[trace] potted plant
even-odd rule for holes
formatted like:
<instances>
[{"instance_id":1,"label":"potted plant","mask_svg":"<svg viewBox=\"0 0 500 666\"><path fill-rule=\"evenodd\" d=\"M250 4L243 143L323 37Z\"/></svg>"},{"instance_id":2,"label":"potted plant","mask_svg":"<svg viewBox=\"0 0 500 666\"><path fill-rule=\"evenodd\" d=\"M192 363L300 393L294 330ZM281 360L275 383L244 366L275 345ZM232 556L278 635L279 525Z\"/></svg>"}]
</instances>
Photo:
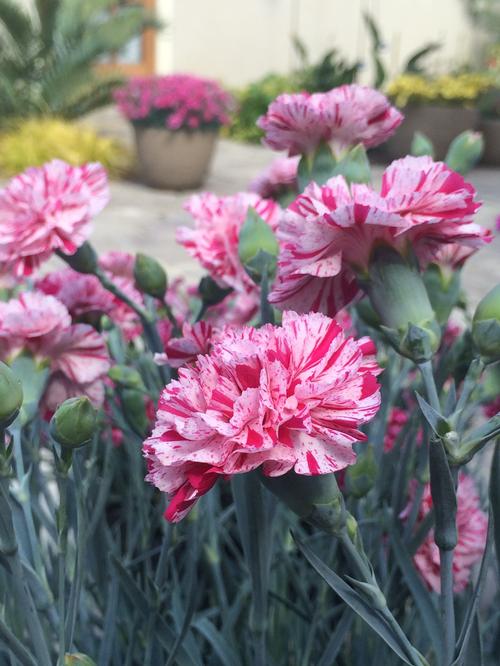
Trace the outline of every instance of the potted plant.
<instances>
[{"instance_id":1,"label":"potted plant","mask_svg":"<svg viewBox=\"0 0 500 666\"><path fill-rule=\"evenodd\" d=\"M417 74L403 74L392 81L386 91L396 105L404 111L405 119L395 135L386 143L386 156L391 159L401 157L409 152L414 134L418 131L423 133L433 142L436 159L443 159L453 138L467 129L475 129L479 121L479 112L477 108L477 99L491 87L491 79L489 75L481 73L464 73L455 75L445 75L433 78Z\"/></svg>"},{"instance_id":2,"label":"potted plant","mask_svg":"<svg viewBox=\"0 0 500 666\"><path fill-rule=\"evenodd\" d=\"M482 162L487 165L498 166L500 163L500 89L494 87L482 97L479 103L479 108L481 115L479 127L483 135L485 144Z\"/></svg>"},{"instance_id":3,"label":"potted plant","mask_svg":"<svg viewBox=\"0 0 500 666\"><path fill-rule=\"evenodd\" d=\"M126 85L115 92L115 100L122 114L132 122L135 131L137 154L141 176L145 182L154 187L179 190L199 187L205 179L213 153L220 127L229 121L228 112L231 105L231 96L214 81L190 75L177 74L165 76L139 77L131 79Z\"/></svg>"}]
</instances>

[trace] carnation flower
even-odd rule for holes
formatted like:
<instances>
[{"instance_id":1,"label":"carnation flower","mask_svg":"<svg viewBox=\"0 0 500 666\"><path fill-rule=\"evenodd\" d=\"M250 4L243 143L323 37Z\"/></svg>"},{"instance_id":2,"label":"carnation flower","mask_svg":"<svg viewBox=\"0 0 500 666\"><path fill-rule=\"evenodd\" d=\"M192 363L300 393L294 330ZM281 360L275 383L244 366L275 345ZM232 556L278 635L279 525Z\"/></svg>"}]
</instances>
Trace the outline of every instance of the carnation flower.
<instances>
[{"instance_id":1,"label":"carnation flower","mask_svg":"<svg viewBox=\"0 0 500 666\"><path fill-rule=\"evenodd\" d=\"M270 105L266 114L258 119L257 124L265 133L264 142L273 150L287 150L290 156L298 154L310 154L323 142L329 142L334 149L342 150L360 143L368 147L373 147L387 140L402 122L403 116L388 100L382 93L371 88L352 84L338 87L324 93L316 93L311 95L304 93L279 95Z\"/></svg>"},{"instance_id":2,"label":"carnation flower","mask_svg":"<svg viewBox=\"0 0 500 666\"><path fill-rule=\"evenodd\" d=\"M454 591L458 593L465 589L471 578L473 566L480 561L485 547L488 527L487 515L481 510L479 497L472 478L462 472L459 476L457 492L457 513L456 517L458 540L457 545L453 553L453 569ZM440 560L439 547L435 544L433 530L430 530L425 540L418 549L414 557L414 564L430 590L440 593ZM430 488L430 484L426 484L417 519L417 528L433 506ZM415 485L411 489L410 502L401 515L403 519L409 515L415 493Z\"/></svg>"},{"instance_id":3,"label":"carnation flower","mask_svg":"<svg viewBox=\"0 0 500 666\"><path fill-rule=\"evenodd\" d=\"M172 326L168 320L163 322L158 328L165 348L165 352L155 354L154 361L159 365L163 365L167 364L174 368L176 368L193 363L199 354L205 354L209 352L212 344L213 329L209 323L202 321L192 324L184 323L182 327L182 337L171 337L172 330Z\"/></svg>"},{"instance_id":4,"label":"carnation flower","mask_svg":"<svg viewBox=\"0 0 500 666\"><path fill-rule=\"evenodd\" d=\"M110 366L108 354L104 339L94 328L85 324L72 325L70 315L66 307L54 297L40 292L23 292L20 296L0 305L0 349L2 357L7 360L23 351L27 351L40 362L49 366L51 371L51 376L49 380L46 407L52 413L57 406L56 401L63 395L61 402L69 397L86 394L99 405L104 395L100 385Z\"/></svg>"},{"instance_id":5,"label":"carnation flower","mask_svg":"<svg viewBox=\"0 0 500 666\"><path fill-rule=\"evenodd\" d=\"M106 173L100 164L92 163L77 168L59 160L54 160L41 167L30 168L12 179L0 193L0 264L4 272L12 271L18 276L29 275L57 249L71 256L88 238L91 231L91 221L107 204L109 197Z\"/></svg>"},{"instance_id":6,"label":"carnation flower","mask_svg":"<svg viewBox=\"0 0 500 666\"><path fill-rule=\"evenodd\" d=\"M180 227L177 231L177 241L182 244L191 256L198 260L211 276L221 287L234 289L236 296L243 295L246 302L250 295L253 304L252 311L258 306L258 288L248 275L240 261L238 251L239 234L247 215L248 210L251 206L274 230L277 226L281 209L274 201L262 198L252 193L240 193L231 196L219 197L211 193L191 196L185 207L195 220L195 228Z\"/></svg>"},{"instance_id":7,"label":"carnation flower","mask_svg":"<svg viewBox=\"0 0 500 666\"><path fill-rule=\"evenodd\" d=\"M187 513L195 501L220 478L261 468L266 476L280 476L293 469L299 474L314 475L337 471L353 463L356 459L352 444L367 439L358 427L372 418L378 410L380 398L376 376L380 370L374 358L375 347L368 337L358 340L347 338L338 323L320 314L298 315L292 312L285 312L282 327L267 325L259 329L249 328L224 328L209 355L199 356L193 367L179 369L179 380L171 382L161 394L155 428L144 444L144 454L148 462L148 480L172 497L166 515L169 520L178 521Z\"/></svg>"},{"instance_id":8,"label":"carnation flower","mask_svg":"<svg viewBox=\"0 0 500 666\"><path fill-rule=\"evenodd\" d=\"M262 197L275 199L288 191L295 191L297 187L297 172L299 160L298 156L292 157L282 157L275 160L256 178L250 184L249 190L256 193Z\"/></svg>"},{"instance_id":9,"label":"carnation flower","mask_svg":"<svg viewBox=\"0 0 500 666\"><path fill-rule=\"evenodd\" d=\"M111 293L104 289L96 276L77 272L71 268L50 272L35 282L36 289L46 294L54 296L65 305L73 319L89 313L109 313L113 303L113 297Z\"/></svg>"},{"instance_id":10,"label":"carnation flower","mask_svg":"<svg viewBox=\"0 0 500 666\"><path fill-rule=\"evenodd\" d=\"M347 305L361 293L356 276L367 272L374 244L386 243L404 254L414 252L423 268L448 244L474 250L491 240L491 233L471 221L480 204L475 202L475 188L441 162L434 163L429 157L407 157L392 163L384 173L380 194L365 185L353 184L350 188L341 176L334 177L321 187L312 182L282 216L278 232L281 248L277 281L269 300L282 308L292 308L298 312L320 311L333 315L338 309Z\"/></svg>"}]
</instances>

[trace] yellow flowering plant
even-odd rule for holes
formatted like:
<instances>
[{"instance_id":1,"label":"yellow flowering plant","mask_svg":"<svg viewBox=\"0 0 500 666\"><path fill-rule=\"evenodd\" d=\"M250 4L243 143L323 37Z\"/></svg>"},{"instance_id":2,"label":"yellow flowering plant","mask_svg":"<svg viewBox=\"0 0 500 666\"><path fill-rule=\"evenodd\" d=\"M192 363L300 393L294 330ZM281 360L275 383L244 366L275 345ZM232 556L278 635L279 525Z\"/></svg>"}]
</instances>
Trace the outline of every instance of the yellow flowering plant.
<instances>
[{"instance_id":1,"label":"yellow flowering plant","mask_svg":"<svg viewBox=\"0 0 500 666\"><path fill-rule=\"evenodd\" d=\"M474 106L479 97L495 84L490 74L478 72L472 73L450 74L432 78L417 74L403 74L395 78L387 87L387 93L397 106L402 108L414 104L432 104L460 106Z\"/></svg>"}]
</instances>

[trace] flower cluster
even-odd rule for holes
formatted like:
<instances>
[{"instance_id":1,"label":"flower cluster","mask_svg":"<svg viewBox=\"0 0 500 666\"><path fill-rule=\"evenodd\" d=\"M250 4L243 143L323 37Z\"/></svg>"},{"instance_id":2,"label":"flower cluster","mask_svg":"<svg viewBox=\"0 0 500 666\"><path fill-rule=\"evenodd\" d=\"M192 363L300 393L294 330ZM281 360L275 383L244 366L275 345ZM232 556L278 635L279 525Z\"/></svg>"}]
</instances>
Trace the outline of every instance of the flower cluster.
<instances>
[{"instance_id":1,"label":"flower cluster","mask_svg":"<svg viewBox=\"0 0 500 666\"><path fill-rule=\"evenodd\" d=\"M109 194L106 173L100 164L92 163L79 167L73 167L59 160L54 160L39 168L30 168L12 179L4 189L0 190L0 270L5 273L11 272L19 277L29 275L56 250L71 256L87 240L91 232L91 220L108 204Z\"/></svg>"},{"instance_id":2,"label":"flower cluster","mask_svg":"<svg viewBox=\"0 0 500 666\"><path fill-rule=\"evenodd\" d=\"M430 78L419 74L403 74L392 81L387 88L387 93L399 108L403 108L408 105L428 103L451 105L465 105L474 103L477 99L494 85L494 79L490 75L481 73L463 73L456 75L445 75L434 78Z\"/></svg>"},{"instance_id":3,"label":"flower cluster","mask_svg":"<svg viewBox=\"0 0 500 666\"><path fill-rule=\"evenodd\" d=\"M434 162L428 157L406 157L391 164L384 172L380 193L365 185L354 184L349 187L342 176L333 177L322 187L312 182L283 215L278 232L281 248L278 279L269 300L282 308L292 308L298 312L319 311L332 315L361 294L358 277L367 271L374 246L384 242L403 254L414 253L423 267L448 245L471 252L491 240L491 233L472 221L479 204L476 200L474 187L441 162Z\"/></svg>"},{"instance_id":4,"label":"flower cluster","mask_svg":"<svg viewBox=\"0 0 500 666\"><path fill-rule=\"evenodd\" d=\"M380 398L376 376L380 370L374 358L375 347L367 337L358 341L346 337L337 322L319 314L301 316L287 311L280 328L269 325L259 328L226 328L220 335L209 355L199 356L193 368L184 368L179 371L179 379L166 386L160 399L156 424L152 436L144 443L144 453L148 461L148 480L173 497L166 514L170 520L179 521L200 496L209 490L218 478L249 471L261 467L266 476L280 476L292 469L299 474L314 475L337 471L356 461L352 443L366 439L358 427L372 418L378 409Z\"/></svg>"},{"instance_id":5,"label":"flower cluster","mask_svg":"<svg viewBox=\"0 0 500 666\"><path fill-rule=\"evenodd\" d=\"M114 98L122 114L134 123L147 126L166 127L170 130L216 128L229 122L228 114L232 105L232 97L214 81L186 74L175 74L175 75L132 78L127 84L114 93Z\"/></svg>"},{"instance_id":6,"label":"flower cluster","mask_svg":"<svg viewBox=\"0 0 500 666\"><path fill-rule=\"evenodd\" d=\"M18 297L6 302L0 302L0 352L2 360L11 362L21 353L28 353L42 366L49 366L51 375L44 395L44 404L47 411L51 414L63 400L76 395L86 395L97 405L101 405L104 398L104 390L103 379L110 367L110 362L104 339L94 328L86 324L72 324L70 314L64 304L53 296L34 291L21 293Z\"/></svg>"},{"instance_id":7,"label":"flower cluster","mask_svg":"<svg viewBox=\"0 0 500 666\"><path fill-rule=\"evenodd\" d=\"M457 526L458 542L453 554L453 575L455 592L459 592L465 589L470 580L473 566L479 562L484 550L488 526L488 520L486 514L480 509L480 500L472 478L462 472L459 476L457 491ZM430 530L424 541L419 547L414 557L415 566L430 589L436 592L440 592L440 558L439 549L434 540L433 530ZM417 517L417 529L433 506L430 488L430 484L426 484ZM415 493L415 483L411 488L412 494L408 505L400 517L406 519L411 510Z\"/></svg>"},{"instance_id":8,"label":"flower cluster","mask_svg":"<svg viewBox=\"0 0 500 666\"><path fill-rule=\"evenodd\" d=\"M403 120L402 114L394 108L383 94L370 88L353 84L337 87L325 93L306 94L308 93L283 94L271 103L266 114L259 119L257 124L265 133L264 142L273 150L287 150L290 155L311 153L323 142L330 143L336 149L342 149L361 143L366 147L374 147L387 140L394 132Z\"/></svg>"}]
</instances>

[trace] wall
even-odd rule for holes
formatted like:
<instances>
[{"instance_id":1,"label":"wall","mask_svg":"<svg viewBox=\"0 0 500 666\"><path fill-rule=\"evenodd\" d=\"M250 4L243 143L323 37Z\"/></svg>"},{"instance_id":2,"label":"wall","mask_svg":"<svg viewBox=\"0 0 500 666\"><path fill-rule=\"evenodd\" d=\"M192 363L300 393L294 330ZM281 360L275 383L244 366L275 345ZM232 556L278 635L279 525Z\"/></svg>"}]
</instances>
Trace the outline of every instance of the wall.
<instances>
[{"instance_id":1,"label":"wall","mask_svg":"<svg viewBox=\"0 0 500 666\"><path fill-rule=\"evenodd\" d=\"M463 0L157 0L158 12L169 26L158 36L156 58L158 72L187 71L217 78L231 86L239 86L272 71L287 72L298 63L291 42L291 36L297 33L307 46L313 59L317 58L328 49L335 47L351 60L362 59L367 65L363 73L364 81L371 81L370 44L362 17L363 12L369 11L376 19L387 45L383 57L391 73L397 73L408 55L430 41L442 42L443 48L430 61L436 69L448 69L465 63L474 57L476 39L463 7Z\"/></svg>"}]
</instances>

